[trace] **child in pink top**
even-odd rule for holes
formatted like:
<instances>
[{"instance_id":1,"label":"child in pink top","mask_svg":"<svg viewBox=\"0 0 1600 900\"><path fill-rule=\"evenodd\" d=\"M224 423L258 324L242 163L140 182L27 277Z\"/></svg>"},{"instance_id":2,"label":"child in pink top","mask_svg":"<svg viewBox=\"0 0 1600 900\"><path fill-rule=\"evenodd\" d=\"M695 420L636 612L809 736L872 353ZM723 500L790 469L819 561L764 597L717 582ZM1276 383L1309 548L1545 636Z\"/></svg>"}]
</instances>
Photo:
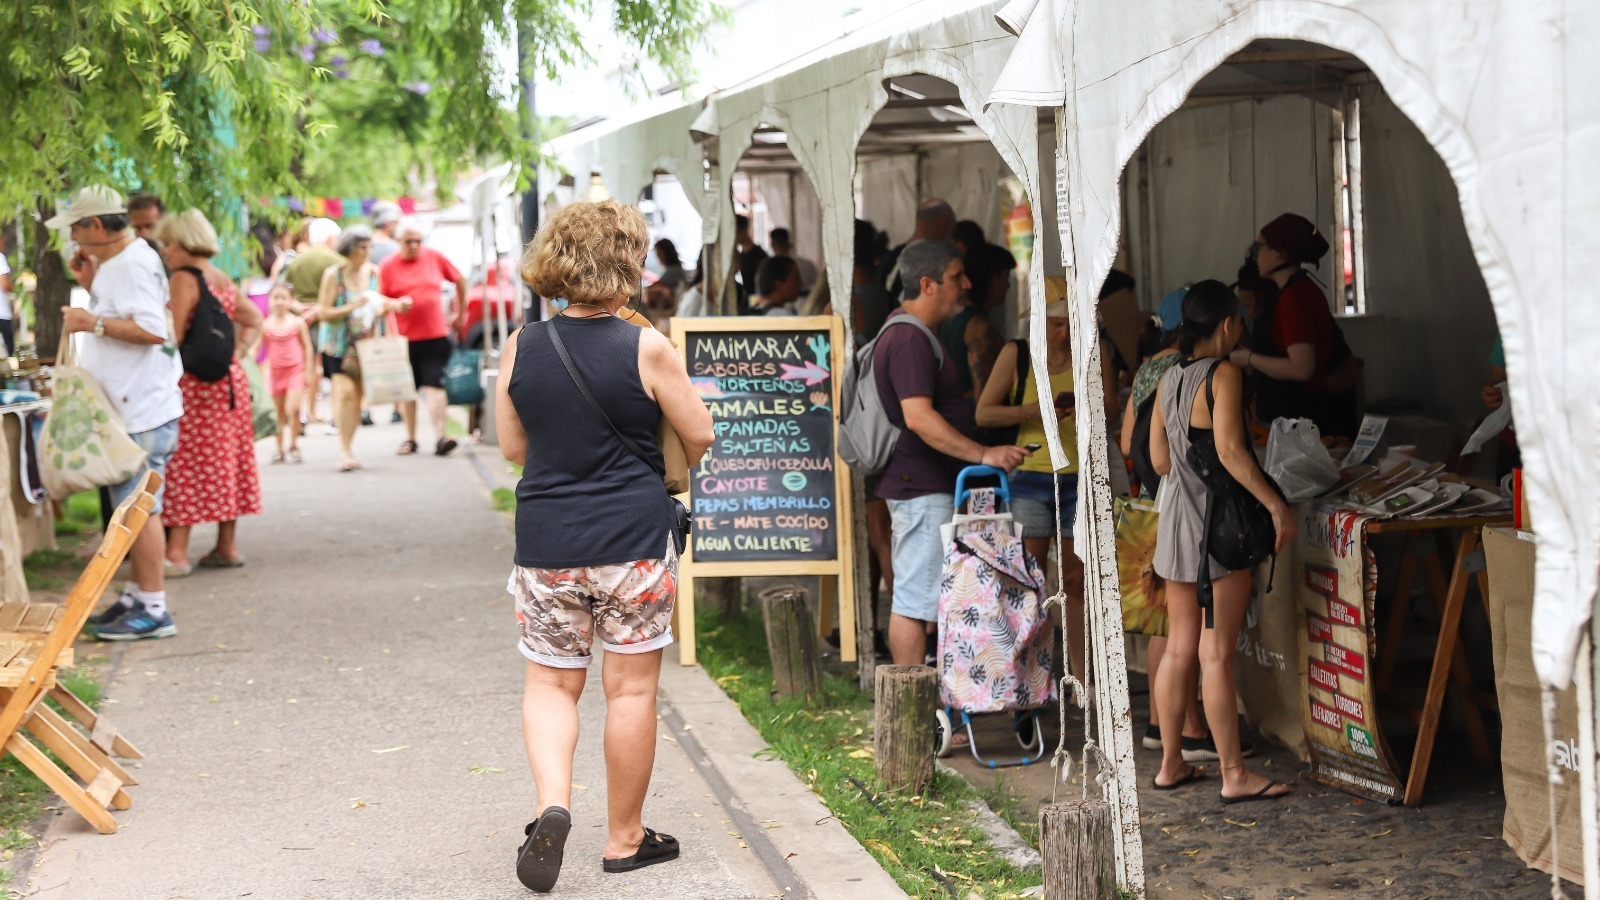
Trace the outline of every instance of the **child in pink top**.
<instances>
[{"instance_id":1,"label":"child in pink top","mask_svg":"<svg viewBox=\"0 0 1600 900\"><path fill-rule=\"evenodd\" d=\"M277 450L271 463L285 462L284 435L289 434L288 459L295 463L302 463L298 442L301 426L298 415L304 395L315 373L312 341L308 325L302 318L293 314L294 297L289 287L281 282L272 287L270 295L270 314L263 326L263 340L269 372L270 393L276 407L278 428L276 436Z\"/></svg>"}]
</instances>

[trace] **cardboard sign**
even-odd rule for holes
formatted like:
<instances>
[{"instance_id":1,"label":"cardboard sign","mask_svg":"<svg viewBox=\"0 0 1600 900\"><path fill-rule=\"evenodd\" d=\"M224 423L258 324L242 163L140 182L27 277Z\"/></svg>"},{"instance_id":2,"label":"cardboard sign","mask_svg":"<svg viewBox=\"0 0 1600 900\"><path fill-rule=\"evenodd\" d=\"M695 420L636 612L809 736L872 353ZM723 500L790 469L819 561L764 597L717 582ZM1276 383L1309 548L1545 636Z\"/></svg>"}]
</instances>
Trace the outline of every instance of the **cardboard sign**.
<instances>
[{"instance_id":1,"label":"cardboard sign","mask_svg":"<svg viewBox=\"0 0 1600 900\"><path fill-rule=\"evenodd\" d=\"M1305 702L1303 713L1311 760L1310 778L1348 792L1387 802L1399 802L1404 784L1376 721L1376 705L1370 667L1375 638L1371 628L1377 566L1365 541L1364 518L1328 507L1296 507L1302 516L1298 550L1302 573L1296 589L1307 627L1301 630L1301 648L1305 663Z\"/></svg>"}]
</instances>

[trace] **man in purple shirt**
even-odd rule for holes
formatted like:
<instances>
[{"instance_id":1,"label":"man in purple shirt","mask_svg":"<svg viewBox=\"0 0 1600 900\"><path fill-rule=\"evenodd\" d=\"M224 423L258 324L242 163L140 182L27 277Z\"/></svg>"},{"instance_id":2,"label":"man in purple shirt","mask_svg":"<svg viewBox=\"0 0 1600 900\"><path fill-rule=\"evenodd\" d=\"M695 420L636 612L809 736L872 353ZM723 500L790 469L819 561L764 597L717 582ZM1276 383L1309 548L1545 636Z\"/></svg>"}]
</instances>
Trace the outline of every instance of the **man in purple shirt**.
<instances>
[{"instance_id":1,"label":"man in purple shirt","mask_svg":"<svg viewBox=\"0 0 1600 900\"><path fill-rule=\"evenodd\" d=\"M899 259L905 294L899 310L890 316L874 351L873 372L889 420L904 428L876 492L888 502L891 516L894 585L888 643L895 665L919 665L925 662L926 636L937 620L942 557L939 527L951 520L954 510L953 482L964 465L981 464L1012 471L1029 452L1017 446L984 447L973 438L975 425L972 401L961 394L955 367L947 355L940 364L932 335L960 307L962 295L970 286L959 249L946 240L917 240L907 246ZM893 327L899 317L912 316L929 330L907 324Z\"/></svg>"}]
</instances>

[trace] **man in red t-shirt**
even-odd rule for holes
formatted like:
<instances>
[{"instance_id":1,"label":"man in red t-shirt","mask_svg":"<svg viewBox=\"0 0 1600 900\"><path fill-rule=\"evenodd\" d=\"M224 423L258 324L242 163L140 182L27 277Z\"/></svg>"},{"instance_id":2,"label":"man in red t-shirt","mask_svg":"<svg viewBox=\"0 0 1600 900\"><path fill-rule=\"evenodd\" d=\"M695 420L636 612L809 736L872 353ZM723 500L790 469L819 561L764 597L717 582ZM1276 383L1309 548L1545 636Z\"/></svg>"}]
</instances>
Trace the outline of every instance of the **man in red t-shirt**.
<instances>
[{"instance_id":1,"label":"man in red t-shirt","mask_svg":"<svg viewBox=\"0 0 1600 900\"><path fill-rule=\"evenodd\" d=\"M444 372L451 356L451 330L459 330L466 308L467 281L445 256L423 245L423 229L415 220L405 219L395 229L401 251L390 256L379 266L379 291L383 296L398 298L402 307L397 316L399 331L409 341L410 359L419 395L425 403L436 438L435 455L445 456L457 447L456 442L445 434L446 396L443 387ZM408 435L398 451L404 456L417 452L417 405L415 401L399 404ZM453 281L456 290L453 320L447 322L442 297L442 284Z\"/></svg>"}]
</instances>

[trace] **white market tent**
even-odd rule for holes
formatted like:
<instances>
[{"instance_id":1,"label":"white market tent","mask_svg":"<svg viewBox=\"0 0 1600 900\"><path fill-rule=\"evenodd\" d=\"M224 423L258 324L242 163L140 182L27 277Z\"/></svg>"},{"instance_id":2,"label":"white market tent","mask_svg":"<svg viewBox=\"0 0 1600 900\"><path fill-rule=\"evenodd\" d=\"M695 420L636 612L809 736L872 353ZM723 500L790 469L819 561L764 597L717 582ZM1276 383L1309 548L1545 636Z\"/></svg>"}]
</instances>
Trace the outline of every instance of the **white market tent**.
<instances>
[{"instance_id":1,"label":"white market tent","mask_svg":"<svg viewBox=\"0 0 1600 900\"><path fill-rule=\"evenodd\" d=\"M736 168L794 165L807 176L818 198L829 283L848 284L856 194L871 145L894 142L871 129L899 98L931 92L910 79L930 76L955 88L971 129L988 139L1026 188L1040 237L1028 276L1035 328L1042 328L1043 274L1066 271L1075 303L1078 377L1088 391L1100 378L1094 304L1090 302L1122 246L1143 244L1156 269L1143 272L1145 294L1162 291L1195 257L1219 254L1125 232L1124 171L1146 140L1188 100L1260 80L1240 75L1243 51L1292 55L1305 41L1355 59L1320 60L1336 76L1370 72L1401 119L1408 119L1442 160L1464 223L1467 260L1481 268L1482 281L1463 289L1486 291L1503 335L1530 501L1539 534L1534 660L1546 685L1570 682L1600 567L1600 366L1600 307L1565 286L1595 283L1600 232L1600 185L1581 175L1600 149L1596 78L1580 78L1582 38L1600 36L1600 9L1583 8L1578 0L1429 0L1400 4L1378 0L1244 0L1228 5L1159 0L1081 4L1072 0L1025 0L1004 4L927 0L905 4L831 44L697 102L579 131L556 143L558 155L578 179L600 170L613 194L633 198L662 171L676 176L705 220L704 238L719 247L717 271L727 272L732 262L730 180ZM1104 422L1078 431L1082 486L1076 538L1089 583L1117 596ZM1143 883L1135 798L1130 781L1105 785L1119 820L1119 867L1127 887ZM1107 698L1096 739L1114 768L1132 771L1129 734L1112 729L1121 711ZM1584 769L1586 862L1595 866L1593 753ZM1217 232L1249 240L1266 207L1246 209ZM1107 686L1122 668L1120 659L1096 659L1097 683ZM1320 98L1327 85L1291 85L1277 72L1282 93ZM1056 110L1057 134L1039 135L1037 110ZM1282 211L1300 205L1291 186L1278 185ZM849 319L847 292L835 292L835 307ZM1121 630L1109 607L1104 635ZM1306 143L1316 163L1315 126ZM1038 160L1059 145L1054 164Z\"/></svg>"},{"instance_id":2,"label":"white market tent","mask_svg":"<svg viewBox=\"0 0 1600 900\"><path fill-rule=\"evenodd\" d=\"M1535 668L1546 688L1563 689L1577 676L1582 711L1585 867L1590 892L1600 890L1600 839L1595 830L1594 673L1585 646L1600 567L1600 307L1585 289L1600 276L1600 193L1593 162L1600 153L1600 96L1591 49L1600 37L1600 7L1582 0L1421 0L1400 4L1381 0L1243 0L1225 5L1159 0L1102 3L1071 0L1016 0L1000 16L1019 41L989 100L992 104L1056 108L1065 142L1060 158L1062 256L1076 297L1093 296L1116 256L1123 224L1118 201L1122 171L1155 125L1176 111L1202 79L1252 42L1269 38L1306 41L1352 54L1363 62L1442 158L1454 182L1474 258L1483 273L1503 338L1530 508L1538 537L1533 646ZM1110 541L1104 508L1096 508L1096 522L1095 551L1104 552ZM1079 378L1094 378L1093 346L1079 356ZM1079 304L1075 314L1085 327L1094 323L1093 305ZM1079 432L1083 456L1092 461L1095 436Z\"/></svg>"}]
</instances>

